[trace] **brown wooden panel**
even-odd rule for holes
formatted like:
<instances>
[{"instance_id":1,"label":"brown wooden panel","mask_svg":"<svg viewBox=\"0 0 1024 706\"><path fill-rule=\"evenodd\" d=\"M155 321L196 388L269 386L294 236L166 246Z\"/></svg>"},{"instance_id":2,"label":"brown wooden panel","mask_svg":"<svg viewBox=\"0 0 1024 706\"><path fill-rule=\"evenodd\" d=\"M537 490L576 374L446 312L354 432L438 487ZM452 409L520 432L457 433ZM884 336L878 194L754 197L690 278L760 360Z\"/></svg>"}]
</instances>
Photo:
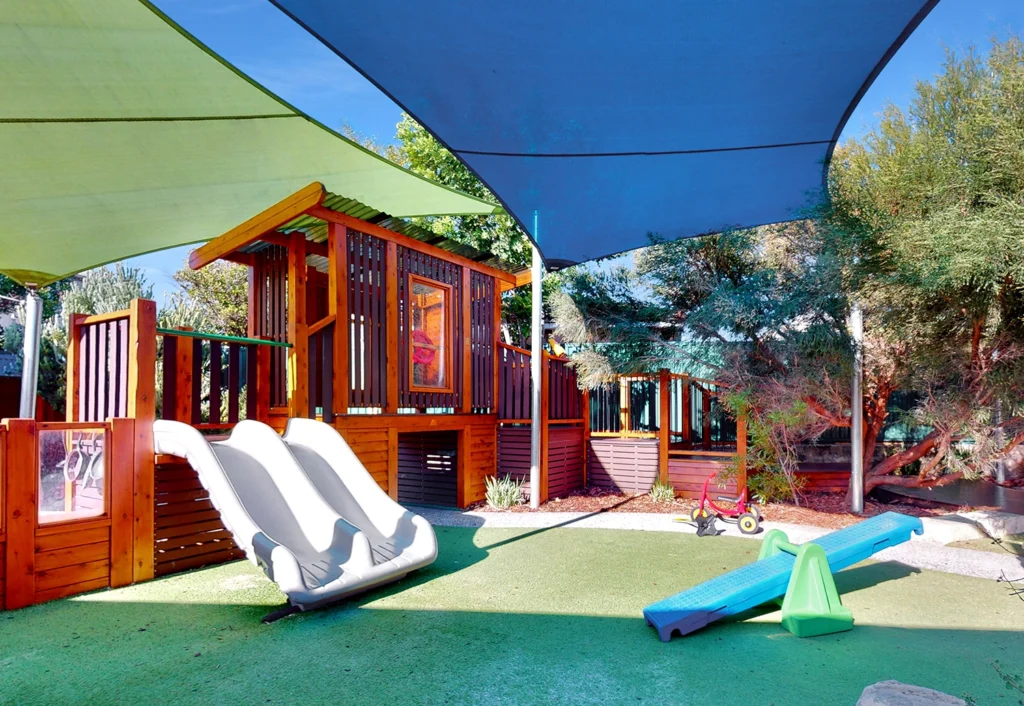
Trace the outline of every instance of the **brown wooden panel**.
<instances>
[{"instance_id":1,"label":"brown wooden panel","mask_svg":"<svg viewBox=\"0 0 1024 706\"><path fill-rule=\"evenodd\" d=\"M39 553L35 557L36 571L44 571L108 559L110 551L110 546L108 542L98 542L100 543L89 544Z\"/></svg>"},{"instance_id":2,"label":"brown wooden panel","mask_svg":"<svg viewBox=\"0 0 1024 706\"><path fill-rule=\"evenodd\" d=\"M455 432L399 433L398 440L398 498L400 503L429 504L455 506L457 502L457 462L458 440Z\"/></svg>"},{"instance_id":3,"label":"brown wooden panel","mask_svg":"<svg viewBox=\"0 0 1024 706\"><path fill-rule=\"evenodd\" d=\"M729 462L717 459L683 458L674 457L669 459L668 468L669 482L675 487L677 496L693 499L699 498L704 483L707 478L729 467ZM733 479L725 487L721 487L713 480L709 486L708 493L714 498L720 495L736 495L736 483Z\"/></svg>"},{"instance_id":4,"label":"brown wooden panel","mask_svg":"<svg viewBox=\"0 0 1024 706\"><path fill-rule=\"evenodd\" d=\"M211 549L210 553L172 560L162 560L158 566L158 575L162 576L203 567L214 565L246 558L244 552L236 548L232 549L216 547Z\"/></svg>"},{"instance_id":5,"label":"brown wooden panel","mask_svg":"<svg viewBox=\"0 0 1024 706\"><path fill-rule=\"evenodd\" d=\"M110 536L110 526L99 526L82 529L77 529L44 535L37 533L34 542L34 550L37 555L52 551L101 542L109 542Z\"/></svg>"},{"instance_id":6,"label":"brown wooden panel","mask_svg":"<svg viewBox=\"0 0 1024 706\"><path fill-rule=\"evenodd\" d=\"M607 439L591 438L588 447L588 482L593 486L629 493L645 493L650 490L658 476L658 440L628 439Z\"/></svg>"},{"instance_id":7,"label":"brown wooden panel","mask_svg":"<svg viewBox=\"0 0 1024 706\"><path fill-rule=\"evenodd\" d=\"M158 533L167 533L180 526L188 526L213 520L220 521L220 513L208 500L203 503L196 503L197 508L205 504L204 508L191 511L187 507L184 512L166 514L157 512L156 528Z\"/></svg>"},{"instance_id":8,"label":"brown wooden panel","mask_svg":"<svg viewBox=\"0 0 1024 706\"><path fill-rule=\"evenodd\" d=\"M36 592L34 596L34 603L41 603L81 594L109 587L107 576L100 576L94 579L70 584Z\"/></svg>"},{"instance_id":9,"label":"brown wooden panel","mask_svg":"<svg viewBox=\"0 0 1024 706\"><path fill-rule=\"evenodd\" d=\"M36 592L43 592L50 589L82 583L109 579L109 559L103 559L65 566L45 571L36 571Z\"/></svg>"},{"instance_id":10,"label":"brown wooden panel","mask_svg":"<svg viewBox=\"0 0 1024 706\"><path fill-rule=\"evenodd\" d=\"M34 420L7 420L7 431L0 439L5 439L3 465L5 476L2 490L6 494L1 506L4 512L3 525L6 535L5 550L6 572L5 605L8 610L30 605L34 601L35 583L34 555L33 546L37 518L38 450L38 437Z\"/></svg>"}]
</instances>

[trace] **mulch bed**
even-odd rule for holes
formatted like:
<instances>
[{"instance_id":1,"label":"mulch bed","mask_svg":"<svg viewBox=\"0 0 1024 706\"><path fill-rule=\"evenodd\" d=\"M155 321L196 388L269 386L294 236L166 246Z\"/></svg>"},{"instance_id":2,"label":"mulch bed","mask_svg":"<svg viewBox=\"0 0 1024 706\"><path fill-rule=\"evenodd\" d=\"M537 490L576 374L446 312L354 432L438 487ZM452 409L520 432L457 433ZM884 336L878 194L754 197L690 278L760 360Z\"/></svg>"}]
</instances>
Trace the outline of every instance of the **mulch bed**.
<instances>
[{"instance_id":1,"label":"mulch bed","mask_svg":"<svg viewBox=\"0 0 1024 706\"><path fill-rule=\"evenodd\" d=\"M868 517L891 511L919 517L947 514L950 509L933 509L902 503L884 504L869 498L865 503L864 517L849 513L845 493L806 493L798 506L791 503L773 503L760 507L764 519L772 521L816 526L831 529L843 528ZM690 510L698 505L696 500L677 499L670 503L655 503L648 494L634 495L603 491L597 487L585 490L574 491L569 497L551 500L543 504L536 512L640 512L666 514L688 515ZM474 511L485 512L532 512L528 505L521 505L505 511L493 508L484 503L479 503L469 508Z\"/></svg>"}]
</instances>

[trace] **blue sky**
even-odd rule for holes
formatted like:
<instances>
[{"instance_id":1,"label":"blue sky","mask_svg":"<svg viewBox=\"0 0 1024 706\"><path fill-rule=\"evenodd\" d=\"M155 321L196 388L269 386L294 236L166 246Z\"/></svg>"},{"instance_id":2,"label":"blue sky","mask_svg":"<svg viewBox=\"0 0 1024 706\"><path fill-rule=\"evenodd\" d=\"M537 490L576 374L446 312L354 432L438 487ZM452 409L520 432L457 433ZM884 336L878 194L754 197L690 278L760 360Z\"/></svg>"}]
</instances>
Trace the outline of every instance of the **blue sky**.
<instances>
[{"instance_id":1,"label":"blue sky","mask_svg":"<svg viewBox=\"0 0 1024 706\"><path fill-rule=\"evenodd\" d=\"M358 132L384 142L392 140L401 111L366 80L266 0L154 0L157 6L217 53L278 95L333 129L348 123ZM973 44L983 49L993 35L1003 38L1012 33L1024 33L1024 3L1019 0L942 0L887 66L852 115L843 137L861 134L875 124L878 112L890 101L903 107L910 101L916 81L934 76L943 59L945 45L961 52ZM130 265L144 268L153 283L158 304L162 304L166 293L176 288L169 275L181 267L189 248L179 248L131 259ZM387 41L386 28L375 28L383 41Z\"/></svg>"}]
</instances>

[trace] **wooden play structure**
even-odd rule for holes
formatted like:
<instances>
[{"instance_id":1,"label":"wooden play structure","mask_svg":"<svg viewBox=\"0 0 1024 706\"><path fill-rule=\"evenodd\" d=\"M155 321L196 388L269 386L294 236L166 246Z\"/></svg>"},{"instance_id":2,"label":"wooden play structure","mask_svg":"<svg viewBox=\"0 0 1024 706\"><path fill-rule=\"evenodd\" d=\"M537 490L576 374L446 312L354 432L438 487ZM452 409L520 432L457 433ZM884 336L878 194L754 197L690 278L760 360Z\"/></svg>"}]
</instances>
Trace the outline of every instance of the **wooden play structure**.
<instances>
[{"instance_id":1,"label":"wooden play structure","mask_svg":"<svg viewBox=\"0 0 1024 706\"><path fill-rule=\"evenodd\" d=\"M324 189L316 182L195 251L189 263L198 269L220 258L245 265L249 272L248 332L241 338L157 327L155 303L136 299L127 311L70 318L66 422L7 419L0 426L0 605L8 610L104 587L114 587L241 557L202 484L185 458L155 455L152 428L157 418L182 421L208 434L222 433L243 419L256 419L282 431L290 417L316 418L336 427L381 488L401 503L466 507L484 499L485 477L497 475L529 476L530 351L499 342L502 292L529 282L529 273L514 270L490 255L447 240ZM693 496L705 478L739 456L741 484L746 433L715 410L717 390L713 382L667 372L623 378L612 386L581 393L568 359L542 351L541 501L589 485L645 493L657 477L673 483L682 495Z\"/></svg>"}]
</instances>

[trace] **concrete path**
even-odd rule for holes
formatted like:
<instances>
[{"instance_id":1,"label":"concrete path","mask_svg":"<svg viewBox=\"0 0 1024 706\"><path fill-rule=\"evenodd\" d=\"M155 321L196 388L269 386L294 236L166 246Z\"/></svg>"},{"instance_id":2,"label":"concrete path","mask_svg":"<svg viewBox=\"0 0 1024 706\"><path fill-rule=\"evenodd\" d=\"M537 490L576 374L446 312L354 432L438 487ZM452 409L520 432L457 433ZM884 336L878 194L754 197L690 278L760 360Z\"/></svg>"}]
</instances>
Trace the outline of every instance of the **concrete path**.
<instances>
[{"instance_id":1,"label":"concrete path","mask_svg":"<svg viewBox=\"0 0 1024 706\"><path fill-rule=\"evenodd\" d=\"M642 513L611 513L545 512L523 513L467 512L420 507L414 510L436 526L504 528L556 528L605 529L674 532L695 534L694 525L674 521L675 515ZM1024 559L1008 554L949 547L927 540L926 536L914 537L913 541L879 552L874 558L879 561L895 561L911 567L994 580L1004 575L1012 579L1024 578ZM765 521L761 525L766 530L775 528L783 530L794 544L810 541L832 531L827 529L811 526ZM759 540L763 535L748 536L739 532L735 525L719 522L717 526L725 529L724 535Z\"/></svg>"}]
</instances>

